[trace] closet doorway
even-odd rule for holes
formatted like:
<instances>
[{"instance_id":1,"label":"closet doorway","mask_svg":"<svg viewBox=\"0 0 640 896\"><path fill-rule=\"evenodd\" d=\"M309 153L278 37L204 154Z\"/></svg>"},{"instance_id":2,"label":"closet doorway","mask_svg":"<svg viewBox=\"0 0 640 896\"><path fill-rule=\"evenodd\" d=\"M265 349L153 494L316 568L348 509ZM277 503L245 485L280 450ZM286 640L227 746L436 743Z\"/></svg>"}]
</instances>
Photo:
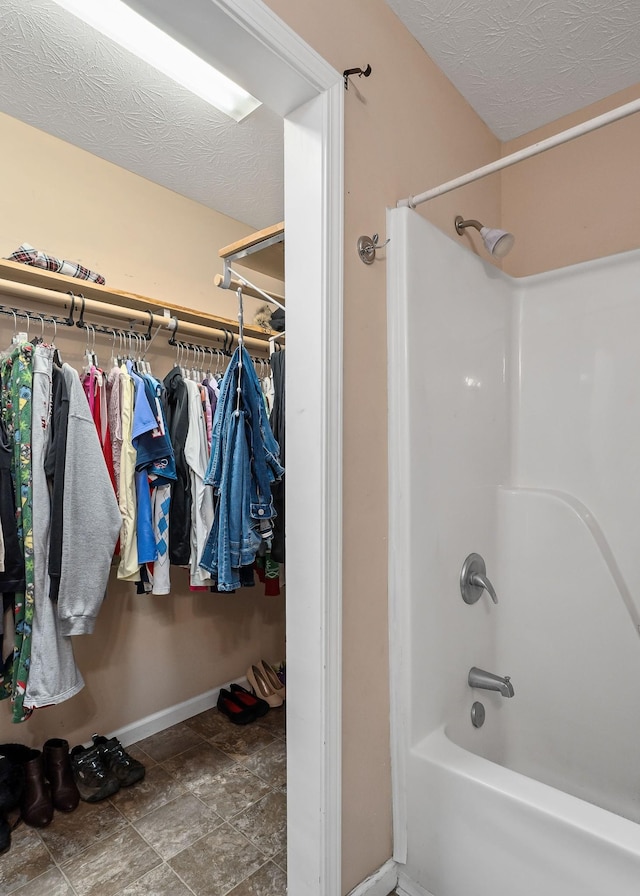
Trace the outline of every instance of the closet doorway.
<instances>
[{"instance_id":1,"label":"closet doorway","mask_svg":"<svg viewBox=\"0 0 640 896\"><path fill-rule=\"evenodd\" d=\"M139 0L127 2L220 67L284 120L287 324L287 601L288 839L288 890L298 896L324 896L341 892L340 867L341 807L340 784L341 746L341 521L342 343L341 338L343 230L342 215L343 79L258 0ZM129 227L135 243L135 222L121 221L121 227ZM217 297L211 284L211 311L215 314ZM212 245L209 252L215 257L220 246Z\"/></svg>"}]
</instances>

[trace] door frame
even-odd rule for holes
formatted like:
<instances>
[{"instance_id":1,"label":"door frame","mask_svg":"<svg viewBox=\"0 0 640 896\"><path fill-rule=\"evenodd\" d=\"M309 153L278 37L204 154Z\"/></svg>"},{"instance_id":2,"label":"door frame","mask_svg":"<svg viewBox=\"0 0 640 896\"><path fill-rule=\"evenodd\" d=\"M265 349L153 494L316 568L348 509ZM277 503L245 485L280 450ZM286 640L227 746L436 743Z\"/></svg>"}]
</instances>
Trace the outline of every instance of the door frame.
<instances>
[{"instance_id":1,"label":"door frame","mask_svg":"<svg viewBox=\"0 0 640 896\"><path fill-rule=\"evenodd\" d=\"M288 892L300 896L337 896L341 893L342 737L342 373L344 85L342 75L325 62L311 47L259 0L190 0L176 5L173 0L133 0L153 5L154 15L173 19L173 30L194 47L207 48L231 77L284 117L287 324L286 415L287 626L287 696Z\"/></svg>"}]
</instances>

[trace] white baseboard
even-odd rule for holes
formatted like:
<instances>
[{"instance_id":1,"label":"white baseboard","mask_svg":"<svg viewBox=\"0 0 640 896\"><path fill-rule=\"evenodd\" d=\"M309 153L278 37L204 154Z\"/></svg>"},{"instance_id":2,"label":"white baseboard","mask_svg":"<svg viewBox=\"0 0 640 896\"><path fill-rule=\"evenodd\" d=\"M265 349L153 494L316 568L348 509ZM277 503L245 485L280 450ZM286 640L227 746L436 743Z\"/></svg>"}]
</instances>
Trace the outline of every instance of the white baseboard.
<instances>
[{"instance_id":1,"label":"white baseboard","mask_svg":"<svg viewBox=\"0 0 640 896\"><path fill-rule=\"evenodd\" d=\"M115 736L125 747L130 745L216 706L220 690L229 687L229 682L175 705L159 711L126 726L108 735L110 737ZM249 687L246 678L233 679L244 687Z\"/></svg>"},{"instance_id":2,"label":"white baseboard","mask_svg":"<svg viewBox=\"0 0 640 896\"><path fill-rule=\"evenodd\" d=\"M418 884L414 882L402 871L400 871L398 877L397 889L400 896L434 896L430 892L426 890Z\"/></svg>"},{"instance_id":3,"label":"white baseboard","mask_svg":"<svg viewBox=\"0 0 640 896\"><path fill-rule=\"evenodd\" d=\"M396 886L398 878L397 864L391 858L376 872L354 888L349 894L349 896L388 896Z\"/></svg>"}]
</instances>

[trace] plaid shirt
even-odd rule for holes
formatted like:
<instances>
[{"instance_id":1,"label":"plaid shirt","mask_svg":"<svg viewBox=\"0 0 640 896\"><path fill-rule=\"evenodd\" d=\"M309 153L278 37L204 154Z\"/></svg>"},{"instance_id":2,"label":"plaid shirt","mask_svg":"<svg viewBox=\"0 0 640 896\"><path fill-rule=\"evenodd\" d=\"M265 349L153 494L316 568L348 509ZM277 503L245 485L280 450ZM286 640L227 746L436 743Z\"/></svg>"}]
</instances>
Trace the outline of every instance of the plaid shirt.
<instances>
[{"instance_id":1,"label":"plaid shirt","mask_svg":"<svg viewBox=\"0 0 640 896\"><path fill-rule=\"evenodd\" d=\"M104 285L105 281L104 277L88 269L77 263L59 259L39 251L24 242L19 248L6 259L13 261L37 267L46 270L55 272Z\"/></svg>"}]
</instances>

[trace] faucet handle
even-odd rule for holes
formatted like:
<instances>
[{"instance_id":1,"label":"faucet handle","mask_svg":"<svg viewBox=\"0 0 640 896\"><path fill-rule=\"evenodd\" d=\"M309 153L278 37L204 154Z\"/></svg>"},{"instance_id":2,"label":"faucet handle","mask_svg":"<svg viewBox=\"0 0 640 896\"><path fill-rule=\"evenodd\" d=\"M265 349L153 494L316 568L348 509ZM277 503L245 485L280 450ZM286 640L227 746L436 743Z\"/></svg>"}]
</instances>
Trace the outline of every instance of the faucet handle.
<instances>
[{"instance_id":1,"label":"faucet handle","mask_svg":"<svg viewBox=\"0 0 640 896\"><path fill-rule=\"evenodd\" d=\"M463 600L468 604L473 604L478 601L484 590L488 592L495 604L499 602L494 588L486 575L486 565L484 560L478 553L472 553L468 555L463 564L460 577L460 587Z\"/></svg>"},{"instance_id":2,"label":"faucet handle","mask_svg":"<svg viewBox=\"0 0 640 896\"><path fill-rule=\"evenodd\" d=\"M472 584L487 590L495 604L499 603L495 590L487 576L480 573L476 573L471 576L470 580Z\"/></svg>"}]
</instances>

